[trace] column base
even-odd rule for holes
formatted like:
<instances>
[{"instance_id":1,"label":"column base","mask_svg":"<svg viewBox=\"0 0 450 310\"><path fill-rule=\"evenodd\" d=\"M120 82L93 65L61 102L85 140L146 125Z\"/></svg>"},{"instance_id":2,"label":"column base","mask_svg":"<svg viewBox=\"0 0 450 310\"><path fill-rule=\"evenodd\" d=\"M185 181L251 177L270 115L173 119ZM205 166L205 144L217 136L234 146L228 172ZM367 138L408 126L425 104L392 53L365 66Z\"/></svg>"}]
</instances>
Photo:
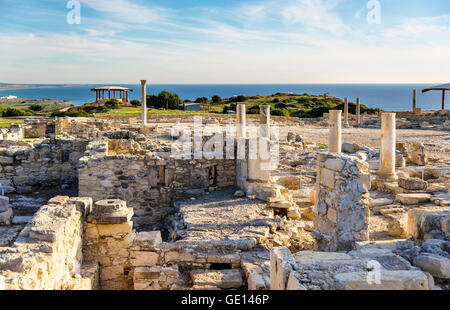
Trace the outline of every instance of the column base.
<instances>
[{"instance_id":1,"label":"column base","mask_svg":"<svg viewBox=\"0 0 450 310\"><path fill-rule=\"evenodd\" d=\"M391 182L396 182L398 180L398 176L394 173L395 174L387 174L379 172L377 174L376 181Z\"/></svg>"}]
</instances>

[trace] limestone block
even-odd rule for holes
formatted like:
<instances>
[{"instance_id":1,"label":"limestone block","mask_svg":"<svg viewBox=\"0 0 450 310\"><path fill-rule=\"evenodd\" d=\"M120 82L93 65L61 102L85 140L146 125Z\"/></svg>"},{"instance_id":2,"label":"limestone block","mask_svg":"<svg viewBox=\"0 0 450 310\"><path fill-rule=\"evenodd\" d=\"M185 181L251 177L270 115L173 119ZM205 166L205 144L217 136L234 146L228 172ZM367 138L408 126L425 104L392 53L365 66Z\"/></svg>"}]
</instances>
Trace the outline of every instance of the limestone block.
<instances>
[{"instance_id":1,"label":"limestone block","mask_svg":"<svg viewBox=\"0 0 450 310\"><path fill-rule=\"evenodd\" d=\"M0 212L2 212L6 211L9 207L9 198L5 196L0 196Z\"/></svg>"},{"instance_id":2,"label":"limestone block","mask_svg":"<svg viewBox=\"0 0 450 310\"><path fill-rule=\"evenodd\" d=\"M405 271L402 270L398 271L380 271L379 283L374 274L372 278L367 272L355 272L343 273L335 275L334 279L336 282L335 287L339 290L430 290L428 278L424 272L412 270ZM368 281L368 279L373 279L373 281Z\"/></svg>"},{"instance_id":3,"label":"limestone block","mask_svg":"<svg viewBox=\"0 0 450 310\"><path fill-rule=\"evenodd\" d=\"M423 270L428 272L435 277L443 279L450 279L450 259L443 257L439 255L426 253L422 253L414 259L414 266L420 267Z\"/></svg>"},{"instance_id":4,"label":"limestone block","mask_svg":"<svg viewBox=\"0 0 450 310\"><path fill-rule=\"evenodd\" d=\"M179 272L177 266L170 267L164 267L156 266L152 267L136 267L133 274L134 290L168 290L172 288L176 281L178 277Z\"/></svg>"},{"instance_id":5,"label":"limestone block","mask_svg":"<svg viewBox=\"0 0 450 310\"><path fill-rule=\"evenodd\" d=\"M242 274L240 269L228 269L226 270L194 270L190 272L191 279L193 284L199 286L215 286L224 289L237 289L243 286L243 279Z\"/></svg>"},{"instance_id":6,"label":"limestone block","mask_svg":"<svg viewBox=\"0 0 450 310\"><path fill-rule=\"evenodd\" d=\"M141 250L154 250L158 248L161 244L162 243L161 232L159 231L153 231L149 232L141 232L137 233L134 240L133 241L133 248L137 247Z\"/></svg>"},{"instance_id":7,"label":"limestone block","mask_svg":"<svg viewBox=\"0 0 450 310\"><path fill-rule=\"evenodd\" d=\"M345 153L354 153L360 150L360 146L357 144L347 143L343 143L342 146L342 151Z\"/></svg>"},{"instance_id":8,"label":"limestone block","mask_svg":"<svg viewBox=\"0 0 450 310\"><path fill-rule=\"evenodd\" d=\"M12 220L14 215L13 213L13 209L12 208L8 208L5 212L1 212L0 215L0 225L4 225L9 226L12 224Z\"/></svg>"},{"instance_id":9,"label":"limestone block","mask_svg":"<svg viewBox=\"0 0 450 310\"><path fill-rule=\"evenodd\" d=\"M269 290L270 288L270 278L264 274L252 273L248 276L247 282L248 286L248 290Z\"/></svg>"},{"instance_id":10,"label":"limestone block","mask_svg":"<svg viewBox=\"0 0 450 310\"><path fill-rule=\"evenodd\" d=\"M426 190L428 186L428 183L418 178L404 178L402 177L398 179L398 185L403 188L409 190Z\"/></svg>"},{"instance_id":11,"label":"limestone block","mask_svg":"<svg viewBox=\"0 0 450 310\"><path fill-rule=\"evenodd\" d=\"M379 198L377 199L371 199L370 202L369 207L372 208L376 207L381 206L391 205L393 202L393 200L388 198Z\"/></svg>"},{"instance_id":12,"label":"limestone block","mask_svg":"<svg viewBox=\"0 0 450 310\"><path fill-rule=\"evenodd\" d=\"M388 233L390 236L397 237L407 237L408 216L408 214L407 213L404 213L400 214L391 216L391 220L388 225Z\"/></svg>"},{"instance_id":13,"label":"limestone block","mask_svg":"<svg viewBox=\"0 0 450 310\"><path fill-rule=\"evenodd\" d=\"M284 247L280 247L276 248L272 248L270 255L270 290L285 290L287 286L288 279L291 272L295 263L294 258L290 251Z\"/></svg>"},{"instance_id":14,"label":"limestone block","mask_svg":"<svg viewBox=\"0 0 450 310\"><path fill-rule=\"evenodd\" d=\"M0 165L8 165L13 164L14 160L12 157L10 157L0 156Z\"/></svg>"},{"instance_id":15,"label":"limestone block","mask_svg":"<svg viewBox=\"0 0 450 310\"><path fill-rule=\"evenodd\" d=\"M48 203L49 205L52 204L61 205L61 206L66 204L69 200L69 197L67 196L57 196L52 198L51 198Z\"/></svg>"},{"instance_id":16,"label":"limestone block","mask_svg":"<svg viewBox=\"0 0 450 310\"><path fill-rule=\"evenodd\" d=\"M335 172L332 170L327 169L325 168L321 168L320 177L320 184L328 187L332 189L333 187L334 189L335 181Z\"/></svg>"},{"instance_id":17,"label":"limestone block","mask_svg":"<svg viewBox=\"0 0 450 310\"><path fill-rule=\"evenodd\" d=\"M431 201L430 200L431 195L429 194L424 194L420 193L422 194L397 194L396 196L396 200L400 201L403 205L416 205L420 203L423 203Z\"/></svg>"},{"instance_id":18,"label":"limestone block","mask_svg":"<svg viewBox=\"0 0 450 310\"><path fill-rule=\"evenodd\" d=\"M6 289L5 278L5 277L0 275L0 291L4 290Z\"/></svg>"},{"instance_id":19,"label":"limestone block","mask_svg":"<svg viewBox=\"0 0 450 310\"><path fill-rule=\"evenodd\" d=\"M143 266L150 267L156 265L159 259L159 255L155 252L141 251L131 251L130 253L130 257L131 265L134 266Z\"/></svg>"},{"instance_id":20,"label":"limestone block","mask_svg":"<svg viewBox=\"0 0 450 310\"><path fill-rule=\"evenodd\" d=\"M344 161L340 159L336 158L329 158L324 162L325 168L335 171L339 172L342 171L342 170L344 166Z\"/></svg>"},{"instance_id":21,"label":"limestone block","mask_svg":"<svg viewBox=\"0 0 450 310\"><path fill-rule=\"evenodd\" d=\"M408 212L408 223L407 234L415 239L423 239L427 233L431 232L435 230L441 231L442 227L441 219L450 216L450 207L425 207L423 208L410 209Z\"/></svg>"},{"instance_id":22,"label":"limestone block","mask_svg":"<svg viewBox=\"0 0 450 310\"><path fill-rule=\"evenodd\" d=\"M291 273L290 273L287 285L286 290L306 290L306 289L298 280L296 276L297 273L295 271L291 271Z\"/></svg>"},{"instance_id":23,"label":"limestone block","mask_svg":"<svg viewBox=\"0 0 450 310\"><path fill-rule=\"evenodd\" d=\"M133 224L133 222L129 221L130 222L126 222L117 224L98 224L97 227L99 236L105 237L108 236L112 236L125 235L131 233Z\"/></svg>"}]
</instances>

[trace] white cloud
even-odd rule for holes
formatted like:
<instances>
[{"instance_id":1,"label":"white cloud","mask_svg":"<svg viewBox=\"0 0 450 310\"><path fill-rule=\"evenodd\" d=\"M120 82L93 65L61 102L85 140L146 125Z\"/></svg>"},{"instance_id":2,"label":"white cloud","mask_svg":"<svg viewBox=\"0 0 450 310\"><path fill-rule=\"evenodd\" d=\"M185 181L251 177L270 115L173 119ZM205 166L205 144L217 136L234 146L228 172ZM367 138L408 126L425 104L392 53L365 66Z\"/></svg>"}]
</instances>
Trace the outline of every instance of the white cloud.
<instances>
[{"instance_id":1,"label":"white cloud","mask_svg":"<svg viewBox=\"0 0 450 310\"><path fill-rule=\"evenodd\" d=\"M136 4L136 1L124 0L81 0L83 5L86 5L92 9L96 10L122 22L140 24L149 24L162 22L166 19L169 11L168 9L154 6L154 7L147 6Z\"/></svg>"},{"instance_id":2,"label":"white cloud","mask_svg":"<svg viewBox=\"0 0 450 310\"><path fill-rule=\"evenodd\" d=\"M449 44L450 32L450 15L441 15L441 16L422 18L410 18L395 26L385 30L383 34L388 38L392 38L411 41L415 40L416 44L427 44L432 42L436 43Z\"/></svg>"},{"instance_id":3,"label":"white cloud","mask_svg":"<svg viewBox=\"0 0 450 310\"><path fill-rule=\"evenodd\" d=\"M343 0L297 0L282 9L281 13L285 21L292 24L300 24L309 28L324 30L331 33L337 34L349 30L335 9Z\"/></svg>"}]
</instances>

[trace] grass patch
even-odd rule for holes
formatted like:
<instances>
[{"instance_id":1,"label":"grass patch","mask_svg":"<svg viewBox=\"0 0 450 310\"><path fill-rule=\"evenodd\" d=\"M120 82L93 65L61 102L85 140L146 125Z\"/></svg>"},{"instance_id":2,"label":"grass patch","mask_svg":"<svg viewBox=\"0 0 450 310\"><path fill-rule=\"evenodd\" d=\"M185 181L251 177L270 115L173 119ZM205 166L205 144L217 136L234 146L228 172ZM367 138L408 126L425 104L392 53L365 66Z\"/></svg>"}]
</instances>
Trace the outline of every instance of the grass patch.
<instances>
[{"instance_id":1,"label":"grass patch","mask_svg":"<svg viewBox=\"0 0 450 310\"><path fill-rule=\"evenodd\" d=\"M10 124L23 124L24 122L24 120L22 119L12 119L0 118L0 127L4 128L8 128L12 125Z\"/></svg>"}]
</instances>

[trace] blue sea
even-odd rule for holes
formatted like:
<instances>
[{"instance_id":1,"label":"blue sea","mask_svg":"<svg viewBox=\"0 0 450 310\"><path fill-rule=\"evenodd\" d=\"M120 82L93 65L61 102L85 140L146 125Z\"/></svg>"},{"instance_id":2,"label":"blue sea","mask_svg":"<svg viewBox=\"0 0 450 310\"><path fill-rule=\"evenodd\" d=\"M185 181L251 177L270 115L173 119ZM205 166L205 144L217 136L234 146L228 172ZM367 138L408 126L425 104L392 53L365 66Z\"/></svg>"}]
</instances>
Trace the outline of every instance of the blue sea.
<instances>
[{"instance_id":1,"label":"blue sea","mask_svg":"<svg viewBox=\"0 0 450 310\"><path fill-rule=\"evenodd\" d=\"M406 111L412 109L412 98L413 90L417 89L417 107L426 110L437 110L441 108L441 92L429 92L422 95L421 90L434 85L426 84L235 84L212 85L204 84L151 84L146 87L148 94L157 94L164 89L177 94L183 99L194 100L199 97L206 97L210 98L214 95L218 95L224 98L240 95L248 96L261 95L268 95L279 92L286 93L322 95L326 94L340 98L349 97L350 102L355 102L356 98L360 98L362 104L372 108L380 108L387 111ZM70 100L75 105L81 105L95 100L95 93L89 89L106 85L85 85L80 86L40 88L0 91L0 97L11 95L21 98ZM117 84L117 86L132 88L133 92L129 93L129 99L141 99L140 85Z\"/></svg>"}]
</instances>

